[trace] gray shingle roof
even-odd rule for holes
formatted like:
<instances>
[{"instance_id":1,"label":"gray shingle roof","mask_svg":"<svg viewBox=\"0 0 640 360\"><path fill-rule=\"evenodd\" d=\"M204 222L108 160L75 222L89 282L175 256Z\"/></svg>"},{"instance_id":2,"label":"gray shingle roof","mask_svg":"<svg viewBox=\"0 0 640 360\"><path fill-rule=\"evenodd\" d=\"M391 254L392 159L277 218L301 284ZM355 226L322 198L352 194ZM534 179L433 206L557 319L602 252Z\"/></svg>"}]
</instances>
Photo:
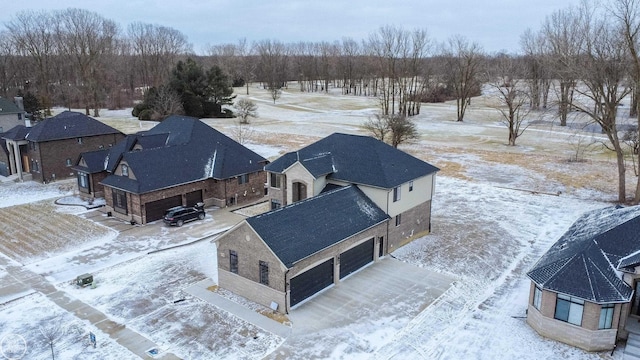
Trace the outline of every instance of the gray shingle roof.
<instances>
[{"instance_id":1,"label":"gray shingle roof","mask_svg":"<svg viewBox=\"0 0 640 360\"><path fill-rule=\"evenodd\" d=\"M249 173L261 171L267 160L196 118L175 115L167 118L153 128L143 133L129 136L114 146L109 153L107 170L113 172L121 158L125 161L135 176L135 180L125 179L113 174L102 180L103 184L134 193L140 194L209 178L218 179L226 179ZM136 144L142 145L142 150L133 150Z\"/></svg>"},{"instance_id":2,"label":"gray shingle roof","mask_svg":"<svg viewBox=\"0 0 640 360\"><path fill-rule=\"evenodd\" d=\"M0 115L9 114L16 114L23 113L13 102L8 99L0 97Z\"/></svg>"},{"instance_id":3,"label":"gray shingle roof","mask_svg":"<svg viewBox=\"0 0 640 360\"><path fill-rule=\"evenodd\" d=\"M1 135L2 140L3 139L13 140L15 141L24 140L25 137L28 133L31 128L29 128L23 125L17 125Z\"/></svg>"},{"instance_id":4,"label":"gray shingle roof","mask_svg":"<svg viewBox=\"0 0 640 360\"><path fill-rule=\"evenodd\" d=\"M84 172L93 174L101 172L105 170L105 161L109 151L108 149L102 149L100 150L86 152L81 154L81 158L85 159L86 166L77 165L72 168L75 170L79 170Z\"/></svg>"},{"instance_id":5,"label":"gray shingle roof","mask_svg":"<svg viewBox=\"0 0 640 360\"><path fill-rule=\"evenodd\" d=\"M355 186L347 186L327 192L311 198L297 202L288 206L246 219L247 223L254 229L286 267L290 268L297 262L382 222L386 221L390 218Z\"/></svg>"},{"instance_id":6,"label":"gray shingle roof","mask_svg":"<svg viewBox=\"0 0 640 360\"><path fill-rule=\"evenodd\" d=\"M596 303L629 302L634 289L622 281L619 271L632 264L640 249L640 206L626 208L607 208L590 212L580 217L560 239L548 250L527 274L530 279L545 289L581 298Z\"/></svg>"},{"instance_id":7,"label":"gray shingle roof","mask_svg":"<svg viewBox=\"0 0 640 360\"><path fill-rule=\"evenodd\" d=\"M281 173L298 161L315 177L330 174L327 178L358 184L362 184L389 189L423 176L436 172L438 168L426 162L412 156L372 137L335 133L329 136L295 152L287 153L265 167L267 171Z\"/></svg>"},{"instance_id":8,"label":"gray shingle roof","mask_svg":"<svg viewBox=\"0 0 640 360\"><path fill-rule=\"evenodd\" d=\"M39 142L101 135L114 134L119 134L121 132L97 120L78 112L65 111L57 115L46 119L33 126L25 138L30 141Z\"/></svg>"}]
</instances>

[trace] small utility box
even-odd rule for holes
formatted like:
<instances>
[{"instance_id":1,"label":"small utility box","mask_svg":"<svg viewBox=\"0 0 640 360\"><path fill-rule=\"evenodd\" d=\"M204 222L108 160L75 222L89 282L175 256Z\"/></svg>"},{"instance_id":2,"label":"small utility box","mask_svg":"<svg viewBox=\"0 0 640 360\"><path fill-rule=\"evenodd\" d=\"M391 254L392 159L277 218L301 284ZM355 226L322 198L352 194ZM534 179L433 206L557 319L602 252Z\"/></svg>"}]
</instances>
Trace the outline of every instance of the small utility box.
<instances>
[{"instance_id":1,"label":"small utility box","mask_svg":"<svg viewBox=\"0 0 640 360\"><path fill-rule=\"evenodd\" d=\"M85 274L77 276L76 281L76 285L82 287L90 286L93 282L93 275L86 273L88 274Z\"/></svg>"}]
</instances>

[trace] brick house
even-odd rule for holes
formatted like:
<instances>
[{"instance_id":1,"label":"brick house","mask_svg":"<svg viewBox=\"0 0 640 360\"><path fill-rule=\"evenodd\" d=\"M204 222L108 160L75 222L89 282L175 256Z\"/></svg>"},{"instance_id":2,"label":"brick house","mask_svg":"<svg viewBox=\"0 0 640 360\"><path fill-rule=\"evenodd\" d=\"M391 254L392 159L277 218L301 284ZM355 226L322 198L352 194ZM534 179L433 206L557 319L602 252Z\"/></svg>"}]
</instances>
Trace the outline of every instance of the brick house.
<instances>
[{"instance_id":1,"label":"brick house","mask_svg":"<svg viewBox=\"0 0 640 360\"><path fill-rule=\"evenodd\" d=\"M103 186L107 211L120 218L142 224L161 219L166 209L181 205L192 205L198 202L204 202L206 206L223 206L246 204L264 197L265 173L263 169L267 160L199 120L191 117L173 115L167 118L153 128L145 132L129 136L110 149L103 162L106 175L99 183ZM79 185L93 186L94 192L100 189L85 179L99 176L96 169L90 169L88 159L93 154L82 154L86 164L77 163ZM86 187L80 191L91 194L92 189Z\"/></svg>"},{"instance_id":2,"label":"brick house","mask_svg":"<svg viewBox=\"0 0 640 360\"><path fill-rule=\"evenodd\" d=\"M218 251L219 285L267 306L273 301L279 304L280 311L287 312L295 305L334 283L352 270L360 268L395 250L413 239L430 232L431 204L437 168L371 137L336 133L295 152L288 153L264 167L268 175L268 194L272 210L268 213L251 218L231 229L216 241ZM259 276L266 263L270 278L266 285ZM315 237L322 238L323 247L313 248L308 243ZM278 250L282 248L296 253L293 261ZM341 226L346 226L348 236L334 231ZM342 225L343 221L354 221L353 227ZM232 266L230 257L237 259L237 267ZM370 219L373 223L357 221L362 219Z\"/></svg>"},{"instance_id":3,"label":"brick house","mask_svg":"<svg viewBox=\"0 0 640 360\"><path fill-rule=\"evenodd\" d=\"M12 135L3 135L9 154L11 174L19 173L22 179L23 173L28 173L33 181L47 182L76 176L71 166L75 164L81 153L110 147L123 138L125 134L97 120L78 112L65 111L57 115L46 119L31 127L18 126L8 132Z\"/></svg>"},{"instance_id":4,"label":"brick house","mask_svg":"<svg viewBox=\"0 0 640 360\"><path fill-rule=\"evenodd\" d=\"M527 274L531 283L526 322L541 335L590 351L600 351L613 349L618 339L628 339L627 348L632 346L631 337L640 338L638 322L640 317L640 248L640 206L626 208L612 207L589 212L578 219L570 228L541 258Z\"/></svg>"},{"instance_id":5,"label":"brick house","mask_svg":"<svg viewBox=\"0 0 640 360\"><path fill-rule=\"evenodd\" d=\"M389 217L354 185L333 189L310 199L300 201L294 205L288 206L246 219L216 240L218 255L218 277L220 286L266 306L276 303L278 312L288 313L292 307L364 266L382 256L381 240L386 234L386 227Z\"/></svg>"}]
</instances>

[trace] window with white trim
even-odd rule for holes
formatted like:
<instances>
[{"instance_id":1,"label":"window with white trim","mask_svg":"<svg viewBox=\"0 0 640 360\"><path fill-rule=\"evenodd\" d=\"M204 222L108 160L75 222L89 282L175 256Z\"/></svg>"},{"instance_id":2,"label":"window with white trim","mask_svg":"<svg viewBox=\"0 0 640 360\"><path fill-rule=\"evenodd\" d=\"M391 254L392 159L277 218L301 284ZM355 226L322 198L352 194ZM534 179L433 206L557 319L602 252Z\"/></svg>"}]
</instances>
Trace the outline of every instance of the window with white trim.
<instances>
[{"instance_id":1,"label":"window with white trim","mask_svg":"<svg viewBox=\"0 0 640 360\"><path fill-rule=\"evenodd\" d=\"M123 164L121 166L122 176L126 176L127 177L129 176L128 167L127 165Z\"/></svg>"},{"instance_id":2,"label":"window with white trim","mask_svg":"<svg viewBox=\"0 0 640 360\"><path fill-rule=\"evenodd\" d=\"M68 158L66 160L66 166L71 166L72 164L71 160L72 159Z\"/></svg>"},{"instance_id":3,"label":"window with white trim","mask_svg":"<svg viewBox=\"0 0 640 360\"><path fill-rule=\"evenodd\" d=\"M534 291L533 304L536 309L540 310L541 306L542 289L540 287L536 285Z\"/></svg>"},{"instance_id":4,"label":"window with white trim","mask_svg":"<svg viewBox=\"0 0 640 360\"><path fill-rule=\"evenodd\" d=\"M615 308L615 304L605 304L601 306L601 309L598 328L599 329L611 329L612 327L612 322Z\"/></svg>"},{"instance_id":5,"label":"window with white trim","mask_svg":"<svg viewBox=\"0 0 640 360\"><path fill-rule=\"evenodd\" d=\"M410 181L409 184L409 192L413 191L414 184L413 181Z\"/></svg>"},{"instance_id":6,"label":"window with white trim","mask_svg":"<svg viewBox=\"0 0 640 360\"><path fill-rule=\"evenodd\" d=\"M395 218L395 225L398 226L401 224L401 214L398 214Z\"/></svg>"},{"instance_id":7,"label":"window with white trim","mask_svg":"<svg viewBox=\"0 0 640 360\"><path fill-rule=\"evenodd\" d=\"M393 191L393 202L396 202L400 200L401 198L401 187L399 186L397 187L395 187Z\"/></svg>"},{"instance_id":8,"label":"window with white trim","mask_svg":"<svg viewBox=\"0 0 640 360\"><path fill-rule=\"evenodd\" d=\"M554 317L555 319L563 321L579 326L581 326L583 312L584 306L584 300L562 294L557 295L556 307Z\"/></svg>"}]
</instances>

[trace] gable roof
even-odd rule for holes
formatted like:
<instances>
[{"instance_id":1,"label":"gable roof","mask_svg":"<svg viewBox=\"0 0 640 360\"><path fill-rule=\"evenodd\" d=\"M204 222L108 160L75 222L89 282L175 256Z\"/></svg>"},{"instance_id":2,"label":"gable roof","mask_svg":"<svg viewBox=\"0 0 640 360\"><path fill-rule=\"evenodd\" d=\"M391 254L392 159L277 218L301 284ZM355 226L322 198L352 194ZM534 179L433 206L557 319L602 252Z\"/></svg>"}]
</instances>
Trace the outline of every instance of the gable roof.
<instances>
[{"instance_id":1,"label":"gable roof","mask_svg":"<svg viewBox=\"0 0 640 360\"><path fill-rule=\"evenodd\" d=\"M560 239L548 250L527 274L530 279L545 289L573 296L596 303L628 302L631 298L633 289L623 281L620 270L637 263L640 250L640 206L625 208L611 207L590 212L580 217Z\"/></svg>"},{"instance_id":2,"label":"gable roof","mask_svg":"<svg viewBox=\"0 0 640 360\"><path fill-rule=\"evenodd\" d=\"M356 184L363 184L388 189L393 188L412 180L438 171L438 168L428 163L369 136L364 136L335 133L295 152L287 153L265 167L267 171L281 173L297 162L301 163L315 178L325 175L329 178Z\"/></svg>"},{"instance_id":3,"label":"gable roof","mask_svg":"<svg viewBox=\"0 0 640 360\"><path fill-rule=\"evenodd\" d=\"M81 154L80 158L84 159L86 166L78 165L71 167L75 170L78 170L92 174L101 172L105 170L105 161L109 151L108 149L103 149L99 150L87 152Z\"/></svg>"},{"instance_id":4,"label":"gable roof","mask_svg":"<svg viewBox=\"0 0 640 360\"><path fill-rule=\"evenodd\" d=\"M355 186L351 185L321 194L263 214L248 218L245 220L263 240L287 268L291 268L295 263L361 232L389 219L389 216L376 205Z\"/></svg>"},{"instance_id":5,"label":"gable roof","mask_svg":"<svg viewBox=\"0 0 640 360\"><path fill-rule=\"evenodd\" d=\"M21 110L13 103L13 102L5 98L0 97L0 115L11 114L19 114L25 112Z\"/></svg>"},{"instance_id":6,"label":"gable roof","mask_svg":"<svg viewBox=\"0 0 640 360\"><path fill-rule=\"evenodd\" d=\"M78 112L65 111L57 115L45 119L32 127L25 137L26 140L38 142L85 137L112 134L119 134L121 132L97 120Z\"/></svg>"},{"instance_id":7,"label":"gable roof","mask_svg":"<svg viewBox=\"0 0 640 360\"><path fill-rule=\"evenodd\" d=\"M267 160L196 118L172 115L148 131L129 136L114 146L109 153L107 161L107 170L112 172L121 160L126 162L137 179L132 179L112 174L103 180L103 184L134 193L140 194L209 178L218 179L226 179L253 172L261 171ZM137 143L142 149L134 149Z\"/></svg>"}]
</instances>

